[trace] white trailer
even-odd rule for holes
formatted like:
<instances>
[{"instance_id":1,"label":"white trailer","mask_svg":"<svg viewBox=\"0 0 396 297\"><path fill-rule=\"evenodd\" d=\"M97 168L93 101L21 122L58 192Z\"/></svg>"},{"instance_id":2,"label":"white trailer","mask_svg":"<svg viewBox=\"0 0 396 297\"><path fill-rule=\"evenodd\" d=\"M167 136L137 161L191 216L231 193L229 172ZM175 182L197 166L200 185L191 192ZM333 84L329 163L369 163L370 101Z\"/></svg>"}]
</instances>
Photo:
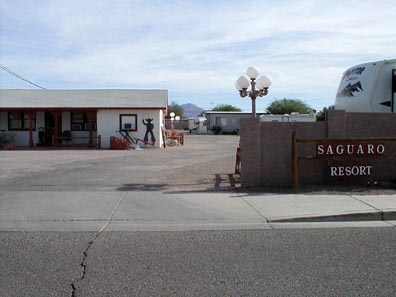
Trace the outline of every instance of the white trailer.
<instances>
[{"instance_id":1,"label":"white trailer","mask_svg":"<svg viewBox=\"0 0 396 297\"><path fill-rule=\"evenodd\" d=\"M365 63L351 67L344 72L338 89L335 101L335 109L342 109L348 112L396 112L396 59Z\"/></svg>"}]
</instances>

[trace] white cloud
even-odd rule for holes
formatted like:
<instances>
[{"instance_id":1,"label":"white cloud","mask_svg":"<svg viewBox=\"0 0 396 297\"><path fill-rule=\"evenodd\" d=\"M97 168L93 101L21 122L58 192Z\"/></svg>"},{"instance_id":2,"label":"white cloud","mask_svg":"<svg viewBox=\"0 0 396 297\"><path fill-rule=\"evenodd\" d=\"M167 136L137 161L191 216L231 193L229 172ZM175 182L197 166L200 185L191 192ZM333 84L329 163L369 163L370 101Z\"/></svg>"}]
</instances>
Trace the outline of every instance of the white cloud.
<instances>
[{"instance_id":1,"label":"white cloud","mask_svg":"<svg viewBox=\"0 0 396 297\"><path fill-rule=\"evenodd\" d=\"M274 94L298 94L306 99L332 97L344 68L358 63L394 57L396 50L395 18L396 6L392 1L253 1L164 1L121 0L117 1L62 1L62 6L56 1L40 1L23 6L12 0L5 0L0 7L6 17L2 22L0 41L5 46L0 52L0 62L17 71L22 71L32 79L49 82L48 88L61 88L65 85L81 87L161 87L165 85L177 93L192 92L227 94L233 87L234 80L250 65L257 65L274 78L273 90Z\"/></svg>"}]
</instances>

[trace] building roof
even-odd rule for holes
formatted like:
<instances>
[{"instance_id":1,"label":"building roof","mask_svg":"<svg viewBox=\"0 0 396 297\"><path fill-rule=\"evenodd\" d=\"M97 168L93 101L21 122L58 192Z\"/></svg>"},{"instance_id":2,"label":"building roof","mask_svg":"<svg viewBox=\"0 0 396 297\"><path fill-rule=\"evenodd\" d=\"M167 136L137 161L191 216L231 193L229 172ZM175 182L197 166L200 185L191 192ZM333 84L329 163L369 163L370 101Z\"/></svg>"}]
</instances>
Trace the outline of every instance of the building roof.
<instances>
[{"instance_id":1,"label":"building roof","mask_svg":"<svg viewBox=\"0 0 396 297\"><path fill-rule=\"evenodd\" d=\"M249 112L245 112L229 111L205 111L206 114L221 114L238 115L250 115L253 113ZM258 112L257 114L259 115L264 114Z\"/></svg>"},{"instance_id":2,"label":"building roof","mask_svg":"<svg viewBox=\"0 0 396 297\"><path fill-rule=\"evenodd\" d=\"M168 90L140 90L120 89L114 90L106 89L84 90L42 90L20 89L2 89L0 92L0 109L15 108L19 108L24 109L29 108L33 109L48 108L60 109L69 108L91 108L102 109L113 108L162 109L167 108L168 98Z\"/></svg>"}]
</instances>

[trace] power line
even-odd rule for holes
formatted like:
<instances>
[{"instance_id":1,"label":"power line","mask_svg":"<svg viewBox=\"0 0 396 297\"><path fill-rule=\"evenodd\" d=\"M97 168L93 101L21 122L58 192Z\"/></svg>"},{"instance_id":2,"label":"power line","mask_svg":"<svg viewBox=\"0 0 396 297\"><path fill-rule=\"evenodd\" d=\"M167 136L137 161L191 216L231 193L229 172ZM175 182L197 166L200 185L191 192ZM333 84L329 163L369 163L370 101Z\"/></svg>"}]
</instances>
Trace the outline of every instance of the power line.
<instances>
[{"instance_id":1,"label":"power line","mask_svg":"<svg viewBox=\"0 0 396 297\"><path fill-rule=\"evenodd\" d=\"M40 86L24 78L18 74L11 70L1 64L0 63L0 68L13 75L20 79L33 85L44 90L46 90L46 88Z\"/></svg>"}]
</instances>

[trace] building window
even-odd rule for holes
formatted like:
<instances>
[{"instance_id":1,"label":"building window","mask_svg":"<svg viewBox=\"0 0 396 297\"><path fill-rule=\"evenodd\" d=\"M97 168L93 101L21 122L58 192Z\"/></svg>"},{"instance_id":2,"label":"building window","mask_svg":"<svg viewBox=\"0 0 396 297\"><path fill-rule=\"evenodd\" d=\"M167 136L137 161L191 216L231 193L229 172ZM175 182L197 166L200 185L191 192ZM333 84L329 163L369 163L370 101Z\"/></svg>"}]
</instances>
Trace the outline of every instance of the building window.
<instances>
[{"instance_id":1,"label":"building window","mask_svg":"<svg viewBox=\"0 0 396 297\"><path fill-rule=\"evenodd\" d=\"M89 131L89 122L88 118L84 112L71 112L71 130L74 131ZM92 130L96 132L97 128L96 120L92 120L93 128Z\"/></svg>"},{"instance_id":2,"label":"building window","mask_svg":"<svg viewBox=\"0 0 396 297\"><path fill-rule=\"evenodd\" d=\"M216 126L226 126L227 124L227 118L223 117L216 117Z\"/></svg>"},{"instance_id":3,"label":"building window","mask_svg":"<svg viewBox=\"0 0 396 297\"><path fill-rule=\"evenodd\" d=\"M120 114L120 130L123 131L137 131L137 115L135 114Z\"/></svg>"},{"instance_id":4,"label":"building window","mask_svg":"<svg viewBox=\"0 0 396 297\"><path fill-rule=\"evenodd\" d=\"M8 115L8 124L9 130L29 130L29 117L27 113L23 112L9 112ZM33 115L32 120L32 130L35 130L36 126L36 117L37 116Z\"/></svg>"}]
</instances>

